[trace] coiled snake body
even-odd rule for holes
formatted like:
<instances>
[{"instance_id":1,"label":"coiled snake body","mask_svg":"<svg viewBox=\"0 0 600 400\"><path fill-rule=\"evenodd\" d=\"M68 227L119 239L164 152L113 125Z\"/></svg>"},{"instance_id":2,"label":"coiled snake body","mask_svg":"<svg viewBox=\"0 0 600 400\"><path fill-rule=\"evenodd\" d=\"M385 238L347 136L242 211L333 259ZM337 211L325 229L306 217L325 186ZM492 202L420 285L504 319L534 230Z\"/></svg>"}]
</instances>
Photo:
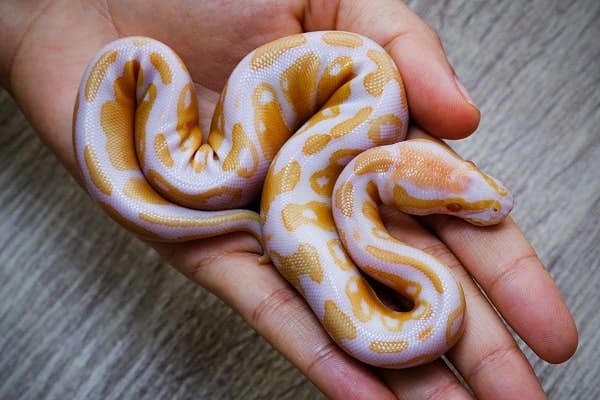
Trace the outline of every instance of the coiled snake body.
<instances>
[{"instance_id":1,"label":"coiled snake body","mask_svg":"<svg viewBox=\"0 0 600 400\"><path fill-rule=\"evenodd\" d=\"M426 140L404 140L408 122L407 102L401 78L390 56L373 41L355 34L334 31L306 33L287 37L262 46L243 59L232 74L216 106L209 132L205 137L198 125L198 104L192 80L180 59L167 46L151 39L139 37L121 39L107 45L94 58L83 76L74 113L74 137L76 157L88 192L115 220L145 239L161 241L186 241L240 231L249 232L260 240L268 257L288 281L302 294L331 337L352 356L371 365L394 368L417 365L438 358L456 342L462 331L465 306L462 290L448 269L434 258L395 239L385 230L377 206L387 203L411 214L447 213L480 225L498 223L510 210L513 201L504 186L440 144ZM412 308L404 313L384 306L356 267L360 264L362 271L411 300ZM242 208L262 193L260 214Z\"/></svg>"}]
</instances>

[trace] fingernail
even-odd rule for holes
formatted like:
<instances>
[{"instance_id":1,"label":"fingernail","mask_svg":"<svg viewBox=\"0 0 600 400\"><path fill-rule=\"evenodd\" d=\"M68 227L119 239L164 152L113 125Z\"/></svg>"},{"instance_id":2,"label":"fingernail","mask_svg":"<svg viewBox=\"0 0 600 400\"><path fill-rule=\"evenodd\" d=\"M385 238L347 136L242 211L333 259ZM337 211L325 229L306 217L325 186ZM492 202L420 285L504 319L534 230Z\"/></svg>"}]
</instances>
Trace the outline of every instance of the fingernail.
<instances>
[{"instance_id":1,"label":"fingernail","mask_svg":"<svg viewBox=\"0 0 600 400\"><path fill-rule=\"evenodd\" d=\"M478 108L478 107L473 100L469 93L466 89L462 84L458 78L456 74L455 76L455 80L457 87L466 101L473 106L473 107Z\"/></svg>"}]
</instances>

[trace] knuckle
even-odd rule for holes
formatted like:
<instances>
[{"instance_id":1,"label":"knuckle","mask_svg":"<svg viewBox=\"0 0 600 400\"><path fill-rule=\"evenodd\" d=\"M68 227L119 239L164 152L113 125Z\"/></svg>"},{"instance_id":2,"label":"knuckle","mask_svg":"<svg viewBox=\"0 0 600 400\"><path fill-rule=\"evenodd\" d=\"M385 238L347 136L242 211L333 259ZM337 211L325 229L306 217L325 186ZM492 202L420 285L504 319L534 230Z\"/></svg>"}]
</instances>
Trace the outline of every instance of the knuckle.
<instances>
[{"instance_id":1,"label":"knuckle","mask_svg":"<svg viewBox=\"0 0 600 400\"><path fill-rule=\"evenodd\" d=\"M271 292L262 299L254 309L250 316L249 321L251 325L256 327L267 324L271 324L278 319L283 318L289 321L290 318L294 318L298 315L297 311L303 307L303 305L294 289L288 286L283 286Z\"/></svg>"}]
</instances>

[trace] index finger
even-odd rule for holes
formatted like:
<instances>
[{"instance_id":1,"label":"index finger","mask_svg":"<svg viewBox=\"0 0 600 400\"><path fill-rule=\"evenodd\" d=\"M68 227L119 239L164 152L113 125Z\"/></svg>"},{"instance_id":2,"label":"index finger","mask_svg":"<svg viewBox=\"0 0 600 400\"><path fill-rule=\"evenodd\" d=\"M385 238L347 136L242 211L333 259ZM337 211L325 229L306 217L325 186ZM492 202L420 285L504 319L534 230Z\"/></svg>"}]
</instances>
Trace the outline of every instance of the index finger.
<instances>
[{"instance_id":1,"label":"index finger","mask_svg":"<svg viewBox=\"0 0 600 400\"><path fill-rule=\"evenodd\" d=\"M438 35L403 3L399 1L377 0L359 2L340 0L338 8L322 5L307 8L304 25L307 30L328 29L336 29L353 31L369 37L379 43L391 54L401 73L406 89L411 117L420 126L430 133L441 138L457 139L467 136L475 130L479 124L480 112L464 87L457 78L453 68L449 63ZM335 17L334 23L329 22Z\"/></svg>"}]
</instances>

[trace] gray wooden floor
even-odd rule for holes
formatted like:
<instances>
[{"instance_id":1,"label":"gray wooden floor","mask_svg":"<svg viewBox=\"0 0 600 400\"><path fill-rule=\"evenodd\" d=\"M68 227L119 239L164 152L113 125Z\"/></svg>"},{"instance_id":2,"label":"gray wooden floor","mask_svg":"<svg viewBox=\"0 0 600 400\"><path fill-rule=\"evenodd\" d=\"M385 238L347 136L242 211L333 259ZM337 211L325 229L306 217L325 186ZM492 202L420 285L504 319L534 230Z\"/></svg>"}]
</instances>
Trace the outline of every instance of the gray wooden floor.
<instances>
[{"instance_id":1,"label":"gray wooden floor","mask_svg":"<svg viewBox=\"0 0 600 400\"><path fill-rule=\"evenodd\" d=\"M311 399L320 397L316 389L221 302L172 271L151 250L112 223L91 202L37 138L4 91L0 95L0 353L0 399L129 399L133 398L212 399ZM576 319L581 337L576 357L562 365L548 365L525 350L551 399L600 399L600 353L600 75L600 1L436 1L410 1L412 7L440 32L452 63L484 112L479 134L455 147L509 184L518 200L514 215L558 283Z\"/></svg>"}]
</instances>

